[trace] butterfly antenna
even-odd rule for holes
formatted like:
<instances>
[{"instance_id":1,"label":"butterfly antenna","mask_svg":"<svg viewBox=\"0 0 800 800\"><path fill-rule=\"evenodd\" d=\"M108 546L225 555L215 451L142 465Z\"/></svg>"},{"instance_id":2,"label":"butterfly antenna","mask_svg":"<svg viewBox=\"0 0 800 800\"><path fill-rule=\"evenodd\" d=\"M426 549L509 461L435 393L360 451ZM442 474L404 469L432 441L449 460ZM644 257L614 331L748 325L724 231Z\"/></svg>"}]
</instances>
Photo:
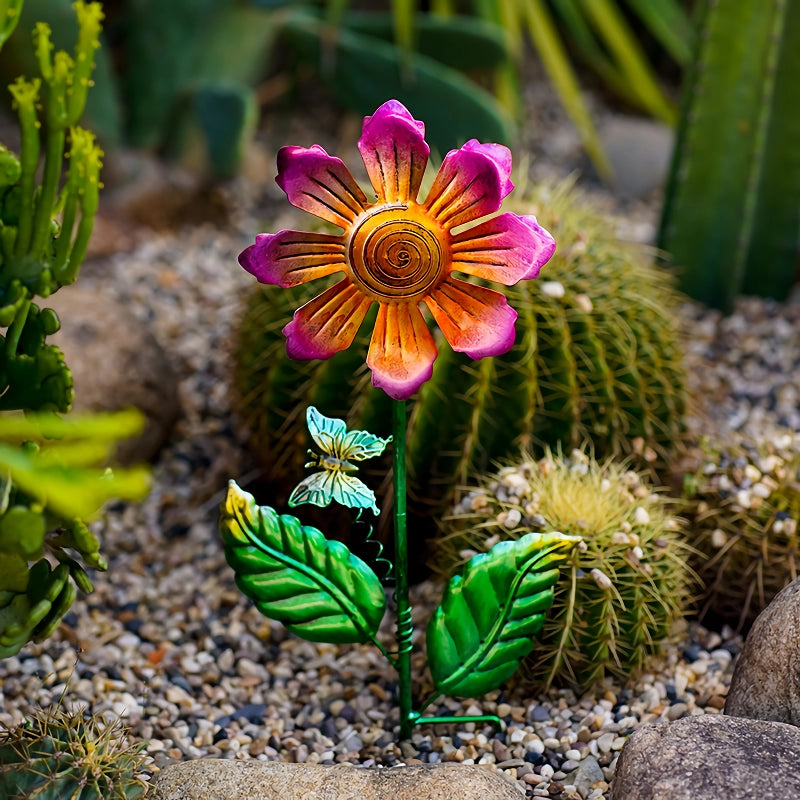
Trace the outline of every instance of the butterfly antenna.
<instances>
[{"instance_id":1,"label":"butterfly antenna","mask_svg":"<svg viewBox=\"0 0 800 800\"><path fill-rule=\"evenodd\" d=\"M391 561L383 556L384 546L382 542L375 537L375 526L370 522L362 518L363 509L359 509L354 523L367 527L368 529L364 537L365 542L375 545L376 550L375 563L381 565L383 573L382 580L387 582L390 578L393 571L393 565Z\"/></svg>"}]
</instances>

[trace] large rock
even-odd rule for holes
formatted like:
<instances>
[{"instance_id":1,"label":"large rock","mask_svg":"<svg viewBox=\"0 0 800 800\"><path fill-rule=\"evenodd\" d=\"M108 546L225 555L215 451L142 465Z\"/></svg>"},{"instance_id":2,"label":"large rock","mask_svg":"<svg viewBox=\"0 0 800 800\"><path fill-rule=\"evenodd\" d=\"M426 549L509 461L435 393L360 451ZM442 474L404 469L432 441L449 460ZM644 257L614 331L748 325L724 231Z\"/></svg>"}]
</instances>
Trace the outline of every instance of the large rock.
<instances>
[{"instance_id":1,"label":"large rock","mask_svg":"<svg viewBox=\"0 0 800 800\"><path fill-rule=\"evenodd\" d=\"M123 303L107 292L86 286L74 285L65 288L42 302L42 306L54 308L61 322L61 330L47 340L64 351L65 360L73 375L75 390L74 412L115 411L133 407L139 408L148 419L145 429L138 437L121 441L115 455L116 460L126 464L149 460L154 457L168 435L180 409L175 372L164 351L148 329Z\"/></svg>"},{"instance_id":2,"label":"large rock","mask_svg":"<svg viewBox=\"0 0 800 800\"><path fill-rule=\"evenodd\" d=\"M796 635L800 627L800 577L778 593L753 624L742 651L737 659L725 707L725 713L732 716L784 722L800 727L800 638Z\"/></svg>"},{"instance_id":3,"label":"large rock","mask_svg":"<svg viewBox=\"0 0 800 800\"><path fill-rule=\"evenodd\" d=\"M711 715L704 715L644 726L631 735L624 747L617 763L611 796L611 800L711 800L757 798L780 800L800 797L800 730L784 723Z\"/></svg>"},{"instance_id":4,"label":"large rock","mask_svg":"<svg viewBox=\"0 0 800 800\"><path fill-rule=\"evenodd\" d=\"M457 764L446 764L381 768L362 768L348 765L328 766L278 763L274 762L203 759L169 765L156 774L148 800L387 800L519 800L523 796L516 784L486 767Z\"/></svg>"}]
</instances>

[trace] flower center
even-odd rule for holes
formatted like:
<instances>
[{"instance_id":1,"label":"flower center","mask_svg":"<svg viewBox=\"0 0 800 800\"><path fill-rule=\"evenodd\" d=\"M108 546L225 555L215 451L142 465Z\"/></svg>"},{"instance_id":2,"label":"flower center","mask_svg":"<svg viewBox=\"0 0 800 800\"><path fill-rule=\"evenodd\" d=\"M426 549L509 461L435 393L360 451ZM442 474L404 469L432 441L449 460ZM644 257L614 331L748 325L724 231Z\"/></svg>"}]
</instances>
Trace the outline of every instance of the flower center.
<instances>
[{"instance_id":1,"label":"flower center","mask_svg":"<svg viewBox=\"0 0 800 800\"><path fill-rule=\"evenodd\" d=\"M450 260L449 249L442 244L447 234L420 207L401 204L381 205L360 220L349 237L349 261L354 282L367 296L380 302L400 301L404 302L420 299L434 289L448 273Z\"/></svg>"}]
</instances>

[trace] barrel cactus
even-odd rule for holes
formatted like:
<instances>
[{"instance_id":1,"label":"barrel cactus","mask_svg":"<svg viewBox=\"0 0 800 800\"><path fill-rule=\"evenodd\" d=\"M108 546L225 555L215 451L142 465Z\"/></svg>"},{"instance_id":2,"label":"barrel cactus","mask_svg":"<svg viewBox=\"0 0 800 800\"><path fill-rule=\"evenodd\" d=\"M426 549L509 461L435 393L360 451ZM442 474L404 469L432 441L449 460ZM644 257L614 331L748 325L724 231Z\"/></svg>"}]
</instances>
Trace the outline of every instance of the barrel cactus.
<instances>
[{"instance_id":1,"label":"barrel cactus","mask_svg":"<svg viewBox=\"0 0 800 800\"><path fill-rule=\"evenodd\" d=\"M699 609L702 616L712 615L741 629L748 626L782 588L797 577L800 570L800 537L797 532L800 519L800 433L787 431L762 442L744 439L724 447L707 441L702 443L702 456L698 468L684 479L686 508L682 512L690 521L691 541L698 554L693 563L706 589Z\"/></svg>"},{"instance_id":2,"label":"barrel cactus","mask_svg":"<svg viewBox=\"0 0 800 800\"><path fill-rule=\"evenodd\" d=\"M510 304L519 311L516 345L508 354L475 362L445 346L441 346L432 377L411 401L408 455L411 493L443 506L454 488L521 446L536 450L560 444L568 449L590 439L598 456L628 454L634 449L654 459L668 455L681 428L685 402L684 379L674 319L678 297L669 274L651 265L651 255L644 247L618 242L612 221L584 203L567 184L557 188L517 189L510 209L535 216L555 237L559 247L537 281L522 281L507 291ZM235 344L235 390L239 413L273 482L283 476L289 489L301 477L306 443L302 412L309 403L330 416L345 418L349 427L388 435L391 399L371 386L364 360L371 324L363 323L355 345L326 361L294 362L286 356L282 327L291 319L293 310L320 290L316 285L291 290L260 285L246 304Z\"/></svg>"},{"instance_id":3,"label":"barrel cactus","mask_svg":"<svg viewBox=\"0 0 800 800\"><path fill-rule=\"evenodd\" d=\"M0 796L13 800L32 798L39 800L132 800L143 797L148 784L138 775L144 761L143 744L127 746L118 727L105 724L96 717L86 718L81 710L71 712L58 708L38 711L18 727L0 732Z\"/></svg>"},{"instance_id":4,"label":"barrel cactus","mask_svg":"<svg viewBox=\"0 0 800 800\"><path fill-rule=\"evenodd\" d=\"M523 675L534 691L554 685L586 690L609 674L625 681L640 671L687 609L692 576L687 563L689 551L665 496L653 492L640 474L615 461L597 462L579 450L567 458L549 452L539 461L523 458L481 481L467 492L444 523L444 534L435 544L434 563L436 571L447 576L459 564L504 539L517 539L531 530L554 530L583 537L586 547L574 550L571 562L563 567L555 589L555 600L545 621L540 640L523 666Z\"/></svg>"}]
</instances>

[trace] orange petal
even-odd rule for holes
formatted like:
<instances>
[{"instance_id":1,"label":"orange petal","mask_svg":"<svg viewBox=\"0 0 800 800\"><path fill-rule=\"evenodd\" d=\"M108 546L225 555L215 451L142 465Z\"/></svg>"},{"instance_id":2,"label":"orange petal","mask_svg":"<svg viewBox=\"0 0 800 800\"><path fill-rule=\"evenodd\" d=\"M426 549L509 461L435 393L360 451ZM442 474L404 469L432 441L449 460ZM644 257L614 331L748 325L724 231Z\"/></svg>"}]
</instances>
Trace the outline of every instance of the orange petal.
<instances>
[{"instance_id":1,"label":"orange petal","mask_svg":"<svg viewBox=\"0 0 800 800\"><path fill-rule=\"evenodd\" d=\"M292 358L300 360L329 358L336 353L350 346L372 302L359 291L348 279L344 279L304 305L296 311L291 322L284 327L283 332L287 340L287 354Z\"/></svg>"},{"instance_id":2,"label":"orange petal","mask_svg":"<svg viewBox=\"0 0 800 800\"><path fill-rule=\"evenodd\" d=\"M508 304L504 294L450 277L424 300L449 343L454 350L465 353L474 359L503 354L514 345L516 313Z\"/></svg>"},{"instance_id":3,"label":"orange petal","mask_svg":"<svg viewBox=\"0 0 800 800\"><path fill-rule=\"evenodd\" d=\"M555 249L555 242L550 234L540 227L533 216L522 217L511 213L505 213L490 219L453 236L451 245L452 259L452 269L491 281L512 285L524 278L535 278L541 267L552 255Z\"/></svg>"},{"instance_id":4,"label":"orange petal","mask_svg":"<svg viewBox=\"0 0 800 800\"><path fill-rule=\"evenodd\" d=\"M296 286L338 272L345 271L346 256L342 237L325 234L283 230L275 234L258 234L255 243L239 254L239 263L262 283L276 285L286 288Z\"/></svg>"},{"instance_id":5,"label":"orange petal","mask_svg":"<svg viewBox=\"0 0 800 800\"><path fill-rule=\"evenodd\" d=\"M366 197L341 159L330 156L319 144L309 148L289 146L280 148L277 158L279 172L275 182L284 190L291 204L346 229L352 222L368 205Z\"/></svg>"},{"instance_id":6,"label":"orange petal","mask_svg":"<svg viewBox=\"0 0 800 800\"><path fill-rule=\"evenodd\" d=\"M405 107L396 100L389 100L376 110L373 115L364 119L362 137L357 144L379 202L406 202L416 200L430 151L424 140L424 124L414 119Z\"/></svg>"},{"instance_id":7,"label":"orange petal","mask_svg":"<svg viewBox=\"0 0 800 800\"><path fill-rule=\"evenodd\" d=\"M408 398L426 381L431 377L437 350L435 343L418 307L412 303L380 304L367 358L367 363L373 374L372 383L394 399L403 400Z\"/></svg>"}]
</instances>

